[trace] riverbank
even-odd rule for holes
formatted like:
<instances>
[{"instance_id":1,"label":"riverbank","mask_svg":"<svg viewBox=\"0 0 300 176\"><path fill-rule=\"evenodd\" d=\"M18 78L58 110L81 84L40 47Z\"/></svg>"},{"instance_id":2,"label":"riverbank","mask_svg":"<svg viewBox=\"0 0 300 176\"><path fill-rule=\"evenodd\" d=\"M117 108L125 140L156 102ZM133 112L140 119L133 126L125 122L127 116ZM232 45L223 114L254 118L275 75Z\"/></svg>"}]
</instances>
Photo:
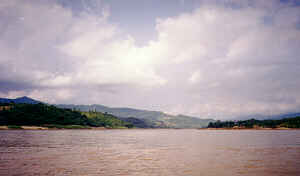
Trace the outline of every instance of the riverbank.
<instances>
[{"instance_id":1,"label":"riverbank","mask_svg":"<svg viewBox=\"0 0 300 176\"><path fill-rule=\"evenodd\" d=\"M260 127L262 128L201 128L198 130L300 130L300 128L288 128L284 127L274 128L266 128Z\"/></svg>"},{"instance_id":2,"label":"riverbank","mask_svg":"<svg viewBox=\"0 0 300 176\"><path fill-rule=\"evenodd\" d=\"M74 125L68 125L64 126L60 125L59 126L55 125L43 126L24 126L10 125L8 126L0 126L0 130L60 130L73 129L71 130L77 129L94 130L98 130L115 129L125 129L123 128L115 128L97 127L84 126Z\"/></svg>"},{"instance_id":3,"label":"riverbank","mask_svg":"<svg viewBox=\"0 0 300 176\"><path fill-rule=\"evenodd\" d=\"M17 126L14 125L10 126L0 126L0 130L44 130L49 129L49 128L37 126Z\"/></svg>"}]
</instances>

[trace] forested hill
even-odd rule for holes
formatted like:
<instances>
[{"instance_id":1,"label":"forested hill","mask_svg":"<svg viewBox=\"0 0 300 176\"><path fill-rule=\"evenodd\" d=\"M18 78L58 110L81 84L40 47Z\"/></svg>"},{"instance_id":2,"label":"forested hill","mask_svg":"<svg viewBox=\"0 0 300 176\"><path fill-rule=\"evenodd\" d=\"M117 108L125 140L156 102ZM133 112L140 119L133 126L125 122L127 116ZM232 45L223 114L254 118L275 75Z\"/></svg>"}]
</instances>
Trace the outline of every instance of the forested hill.
<instances>
[{"instance_id":1,"label":"forested hill","mask_svg":"<svg viewBox=\"0 0 300 176\"><path fill-rule=\"evenodd\" d=\"M145 126L156 128L201 128L206 127L211 122L215 121L212 119L202 119L194 117L183 115L172 115L168 114L158 111L152 111L144 110L129 108L116 108L108 107L101 105L76 105L68 104L70 105L60 104L61 105L56 105L57 107L64 108L74 109L87 112L91 111L95 111L105 113L105 112L116 116L127 121L135 122L139 119L141 125L143 120Z\"/></svg>"},{"instance_id":2,"label":"forested hill","mask_svg":"<svg viewBox=\"0 0 300 176\"><path fill-rule=\"evenodd\" d=\"M32 125L39 126L51 127L62 128L96 127L119 128L131 128L135 126L128 122L123 121L112 115L108 114L104 114L99 112L95 112L83 113L75 110L58 108L52 105L48 105L40 103L38 104L27 104L21 103L17 104L13 103L6 104L0 103L0 125L21 125L28 126Z\"/></svg>"}]
</instances>

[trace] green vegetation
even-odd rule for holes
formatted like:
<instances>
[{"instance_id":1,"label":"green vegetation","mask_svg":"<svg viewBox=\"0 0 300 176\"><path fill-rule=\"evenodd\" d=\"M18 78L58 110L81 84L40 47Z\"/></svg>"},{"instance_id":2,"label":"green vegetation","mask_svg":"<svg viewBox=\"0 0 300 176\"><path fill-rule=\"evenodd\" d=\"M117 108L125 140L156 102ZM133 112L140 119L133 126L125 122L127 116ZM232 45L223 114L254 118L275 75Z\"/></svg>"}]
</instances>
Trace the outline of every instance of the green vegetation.
<instances>
[{"instance_id":1,"label":"green vegetation","mask_svg":"<svg viewBox=\"0 0 300 176\"><path fill-rule=\"evenodd\" d=\"M232 128L236 127L241 128L252 128L256 127L267 128L276 128L280 127L291 128L300 128L300 117L295 117L291 118L286 118L279 120L257 120L253 119L241 121L223 121L225 122L218 121L209 123L208 128Z\"/></svg>"},{"instance_id":2,"label":"green vegetation","mask_svg":"<svg viewBox=\"0 0 300 176\"><path fill-rule=\"evenodd\" d=\"M85 129L93 127L121 128L132 128L134 127L131 123L123 121L114 116L109 114L105 114L97 112L80 112L75 110L58 108L54 106L40 103L38 104L16 104L12 103L8 104L0 103L0 107L9 106L9 108L2 108L0 111L0 125L8 125L9 128L18 129L22 128L19 126L42 126L50 128L65 129Z\"/></svg>"},{"instance_id":3,"label":"green vegetation","mask_svg":"<svg viewBox=\"0 0 300 176\"><path fill-rule=\"evenodd\" d=\"M66 109L61 109L54 106L51 106L39 103L40 104L10 104L11 108L7 110L0 111L0 125L34 125L38 126L46 124L50 124L71 125L89 125L88 119L79 112Z\"/></svg>"},{"instance_id":4,"label":"green vegetation","mask_svg":"<svg viewBox=\"0 0 300 176\"><path fill-rule=\"evenodd\" d=\"M131 123L123 121L114 116L110 114L97 112L93 112L89 111L91 112L81 112L81 114L87 117L91 126L102 126L108 128L123 128L125 127L127 128L131 128L135 127Z\"/></svg>"},{"instance_id":5,"label":"green vegetation","mask_svg":"<svg viewBox=\"0 0 300 176\"><path fill-rule=\"evenodd\" d=\"M8 128L11 129L24 129L20 126L14 125L8 125Z\"/></svg>"}]
</instances>

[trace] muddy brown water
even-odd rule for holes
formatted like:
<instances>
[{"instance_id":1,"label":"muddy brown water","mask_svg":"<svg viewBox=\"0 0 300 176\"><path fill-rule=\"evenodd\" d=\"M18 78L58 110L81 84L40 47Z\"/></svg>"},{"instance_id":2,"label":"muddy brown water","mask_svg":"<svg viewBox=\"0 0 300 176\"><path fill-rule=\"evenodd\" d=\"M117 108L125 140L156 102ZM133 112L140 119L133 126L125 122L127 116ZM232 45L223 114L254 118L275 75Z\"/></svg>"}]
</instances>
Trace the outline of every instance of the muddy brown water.
<instances>
[{"instance_id":1,"label":"muddy brown water","mask_svg":"<svg viewBox=\"0 0 300 176\"><path fill-rule=\"evenodd\" d=\"M116 176L120 175L127 176L133 175L140 176L231 176L239 175L252 176L300 175L300 130L227 130L183 130L157 129L149 130L136 129L132 130L34 130L0 130L0 175L79 175L94 176L98 175L109 176Z\"/></svg>"}]
</instances>

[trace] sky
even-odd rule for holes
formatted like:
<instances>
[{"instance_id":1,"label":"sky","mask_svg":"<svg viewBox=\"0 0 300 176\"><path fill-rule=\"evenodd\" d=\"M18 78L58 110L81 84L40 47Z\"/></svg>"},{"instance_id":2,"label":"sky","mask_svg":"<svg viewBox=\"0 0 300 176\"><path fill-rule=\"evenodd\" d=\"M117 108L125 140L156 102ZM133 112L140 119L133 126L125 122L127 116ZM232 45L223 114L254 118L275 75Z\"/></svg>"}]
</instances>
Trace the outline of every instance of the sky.
<instances>
[{"instance_id":1,"label":"sky","mask_svg":"<svg viewBox=\"0 0 300 176\"><path fill-rule=\"evenodd\" d=\"M21 96L28 96L46 102L56 104L99 104L115 107L127 107L161 111L172 114L184 114L203 118L228 119L236 117L256 115L274 115L300 111L300 2L295 0L271 0L265 1L255 0L118 0L0 0L0 97L13 98Z\"/></svg>"}]
</instances>

